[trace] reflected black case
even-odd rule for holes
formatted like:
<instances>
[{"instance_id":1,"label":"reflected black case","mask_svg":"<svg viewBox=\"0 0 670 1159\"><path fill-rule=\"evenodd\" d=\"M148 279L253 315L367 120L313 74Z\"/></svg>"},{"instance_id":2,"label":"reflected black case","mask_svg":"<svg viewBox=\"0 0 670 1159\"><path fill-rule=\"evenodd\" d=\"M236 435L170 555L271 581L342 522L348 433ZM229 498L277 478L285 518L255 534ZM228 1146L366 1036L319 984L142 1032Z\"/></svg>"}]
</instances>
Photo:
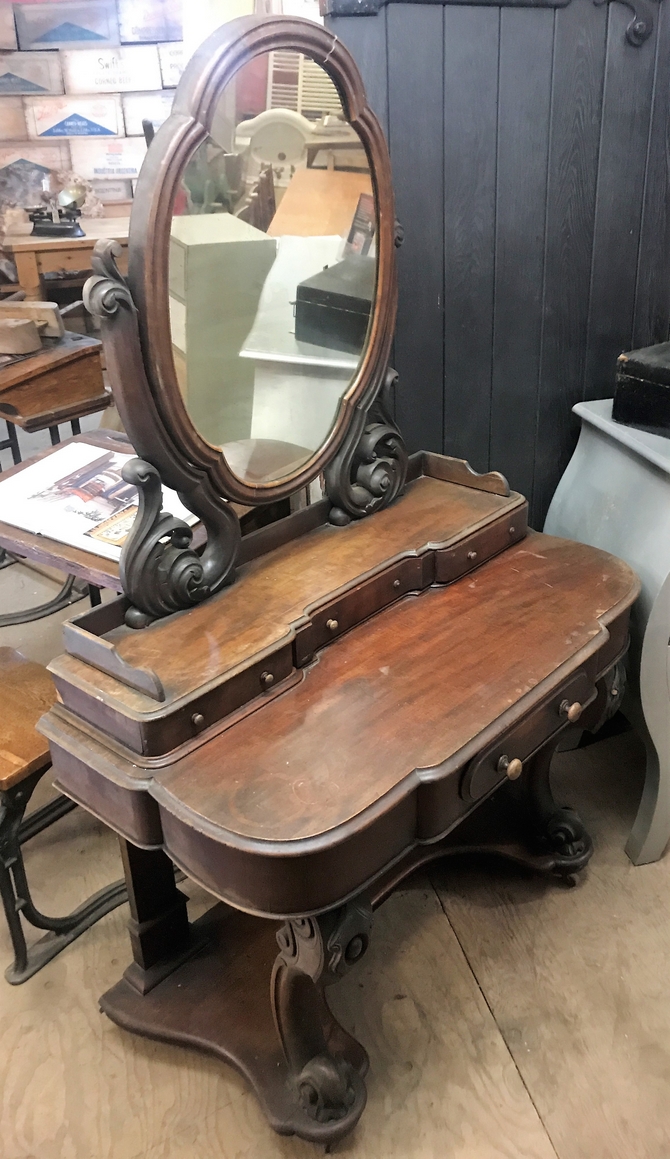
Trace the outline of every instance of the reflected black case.
<instances>
[{"instance_id":1,"label":"reflected black case","mask_svg":"<svg viewBox=\"0 0 670 1159\"><path fill-rule=\"evenodd\" d=\"M295 307L295 335L298 340L338 351L360 354L364 346L375 287L376 259L372 257L351 254L338 263L323 270L298 284Z\"/></svg>"}]
</instances>

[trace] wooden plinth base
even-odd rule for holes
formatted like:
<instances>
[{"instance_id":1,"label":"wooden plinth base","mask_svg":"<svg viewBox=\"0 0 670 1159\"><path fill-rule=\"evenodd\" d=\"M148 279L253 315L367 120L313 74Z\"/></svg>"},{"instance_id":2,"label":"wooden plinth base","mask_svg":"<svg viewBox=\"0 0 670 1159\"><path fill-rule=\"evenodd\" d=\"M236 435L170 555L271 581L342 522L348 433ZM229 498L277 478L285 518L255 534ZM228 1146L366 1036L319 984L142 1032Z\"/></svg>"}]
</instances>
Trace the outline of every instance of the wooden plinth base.
<instances>
[{"instance_id":1,"label":"wooden plinth base","mask_svg":"<svg viewBox=\"0 0 670 1159\"><path fill-rule=\"evenodd\" d=\"M309 1141L326 1144L334 1142L352 1129L365 1107L365 1091L362 1077L369 1067L366 1051L331 1018L325 1034L331 1053L348 1061L361 1078L354 1113L341 1120L318 1123L304 1111L289 1072L274 1024L270 996L270 979L277 952L276 923L234 911L220 902L210 910L192 927L194 935L205 937L207 945L200 954L184 962L146 995L142 995L124 978L100 999L101 1010L121 1027L150 1038L188 1046L213 1054L236 1068L252 1086L273 1129L281 1134L296 1134Z\"/></svg>"},{"instance_id":2,"label":"wooden plinth base","mask_svg":"<svg viewBox=\"0 0 670 1159\"><path fill-rule=\"evenodd\" d=\"M307 1140L328 1145L350 1132L364 1111L366 1094L363 1078L369 1066L365 1049L336 1022L322 998L296 1007L297 992L282 1008L293 1021L288 1038L312 1041L315 1022L322 1025L321 1049L315 1048L317 1070L324 1065L323 1049L330 1055L331 1077L342 1062L348 1063L349 1101L343 1117L318 1121L301 1100L299 1083L314 1079L289 1068L274 1020L270 984L279 947L275 936L280 923L239 912L219 902L188 930L189 951L182 936L172 958L164 957L143 972L136 961L121 981L101 998L101 1008L117 1025L146 1037L187 1046L211 1053L235 1067L251 1084L272 1127L280 1134L295 1134ZM497 792L451 834L434 844L414 847L370 887L366 894L368 906L378 907L410 873L429 862L444 857L470 853L499 855L536 872L568 878L584 868L592 853L592 843L572 811L556 810L559 825L552 826L553 812L544 820L556 848L550 849L527 824L509 792ZM298 917L288 938L307 938L313 922ZM170 915L175 904L168 890L165 912ZM174 890L174 878L171 867L164 883ZM136 851L130 860L157 857ZM147 985L137 985L141 974Z\"/></svg>"}]
</instances>

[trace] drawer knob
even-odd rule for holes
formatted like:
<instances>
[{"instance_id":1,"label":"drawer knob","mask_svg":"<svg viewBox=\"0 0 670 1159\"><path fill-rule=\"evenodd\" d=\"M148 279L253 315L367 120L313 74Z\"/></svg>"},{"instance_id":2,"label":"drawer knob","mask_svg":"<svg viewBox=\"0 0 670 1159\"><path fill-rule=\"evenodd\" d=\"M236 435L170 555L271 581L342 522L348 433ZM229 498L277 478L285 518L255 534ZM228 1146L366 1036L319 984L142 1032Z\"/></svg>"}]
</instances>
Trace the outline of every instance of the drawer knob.
<instances>
[{"instance_id":1,"label":"drawer knob","mask_svg":"<svg viewBox=\"0 0 670 1159\"><path fill-rule=\"evenodd\" d=\"M338 620L333 618L331 618L326 621L326 628L331 632L336 632L339 626Z\"/></svg>"},{"instance_id":2,"label":"drawer knob","mask_svg":"<svg viewBox=\"0 0 670 1159\"><path fill-rule=\"evenodd\" d=\"M523 762L518 758L513 758L511 761L508 756L503 754L499 759L497 766L498 771L505 774L509 780L515 780L519 778L523 770Z\"/></svg>"},{"instance_id":3,"label":"drawer knob","mask_svg":"<svg viewBox=\"0 0 670 1159\"><path fill-rule=\"evenodd\" d=\"M566 717L570 723L576 723L580 718L583 711L583 706L578 702L570 703L566 698L559 704L559 714Z\"/></svg>"},{"instance_id":4,"label":"drawer knob","mask_svg":"<svg viewBox=\"0 0 670 1159\"><path fill-rule=\"evenodd\" d=\"M264 671L260 677L260 682L263 689L269 689L274 683L274 675L268 671Z\"/></svg>"}]
</instances>

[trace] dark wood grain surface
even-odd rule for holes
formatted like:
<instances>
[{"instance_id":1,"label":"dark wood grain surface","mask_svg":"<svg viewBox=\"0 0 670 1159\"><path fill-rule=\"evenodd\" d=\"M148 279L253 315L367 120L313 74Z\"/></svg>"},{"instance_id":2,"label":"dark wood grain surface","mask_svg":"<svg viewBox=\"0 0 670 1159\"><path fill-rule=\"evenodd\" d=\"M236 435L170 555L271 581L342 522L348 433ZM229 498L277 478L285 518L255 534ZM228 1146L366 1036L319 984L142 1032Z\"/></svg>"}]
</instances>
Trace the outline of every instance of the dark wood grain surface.
<instances>
[{"instance_id":1,"label":"dark wood grain surface","mask_svg":"<svg viewBox=\"0 0 670 1159\"><path fill-rule=\"evenodd\" d=\"M457 582L402 599L323 649L315 663L275 690L174 751L151 759L124 748L118 730L110 737L91 727L92 711L82 719L60 704L39 723L51 744L57 786L136 844L163 849L197 882L234 906L267 916L314 912L339 904L422 842L434 841L458 826L506 778L498 763L501 752L524 761L567 726L564 703L596 704L596 681L625 651L629 608L640 587L627 564L588 546L534 534ZM461 785L461 773L473 760L479 769L474 801L472 783Z\"/></svg>"},{"instance_id":2,"label":"dark wood grain surface","mask_svg":"<svg viewBox=\"0 0 670 1159\"><path fill-rule=\"evenodd\" d=\"M405 496L387 509L343 528L323 526L241 567L235 583L205 603L137 632L125 628L109 634L124 660L136 667L153 669L165 688L167 703L176 701L258 657L268 654L282 640L290 641L297 626L307 621L307 612L332 593L387 567L390 561L463 537L465 529L472 530L524 504L520 496L504 497L423 476L409 485ZM103 696L132 713L155 713L157 705L147 697L72 657L61 656L50 667L60 681L74 680L96 700Z\"/></svg>"},{"instance_id":3,"label":"dark wood grain surface","mask_svg":"<svg viewBox=\"0 0 670 1159\"><path fill-rule=\"evenodd\" d=\"M608 639L604 624L630 604L638 588L631 569L616 558L577 543L533 534L459 583L405 599L327 648L298 685L170 767L154 773L161 805L171 813L190 813L192 825L203 819L211 826L245 837L270 842L296 841L336 829L391 793L415 770L436 768L456 754L520 700L591 644L596 652Z\"/></svg>"}]
</instances>

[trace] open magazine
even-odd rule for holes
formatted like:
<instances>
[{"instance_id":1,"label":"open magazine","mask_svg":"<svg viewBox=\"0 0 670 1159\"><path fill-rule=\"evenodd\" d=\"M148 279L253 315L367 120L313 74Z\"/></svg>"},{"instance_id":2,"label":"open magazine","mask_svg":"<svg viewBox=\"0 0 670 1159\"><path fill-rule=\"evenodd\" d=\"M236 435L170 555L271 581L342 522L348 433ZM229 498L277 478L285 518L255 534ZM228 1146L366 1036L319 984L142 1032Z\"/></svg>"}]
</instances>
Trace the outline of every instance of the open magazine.
<instances>
[{"instance_id":1,"label":"open magazine","mask_svg":"<svg viewBox=\"0 0 670 1159\"><path fill-rule=\"evenodd\" d=\"M0 519L6 523L113 560L119 561L123 544L130 530L138 508L137 489L122 479L122 467L134 456L80 442L67 445L5 480L0 479ZM163 487L163 510L193 526L198 518L185 508L174 491Z\"/></svg>"}]
</instances>

